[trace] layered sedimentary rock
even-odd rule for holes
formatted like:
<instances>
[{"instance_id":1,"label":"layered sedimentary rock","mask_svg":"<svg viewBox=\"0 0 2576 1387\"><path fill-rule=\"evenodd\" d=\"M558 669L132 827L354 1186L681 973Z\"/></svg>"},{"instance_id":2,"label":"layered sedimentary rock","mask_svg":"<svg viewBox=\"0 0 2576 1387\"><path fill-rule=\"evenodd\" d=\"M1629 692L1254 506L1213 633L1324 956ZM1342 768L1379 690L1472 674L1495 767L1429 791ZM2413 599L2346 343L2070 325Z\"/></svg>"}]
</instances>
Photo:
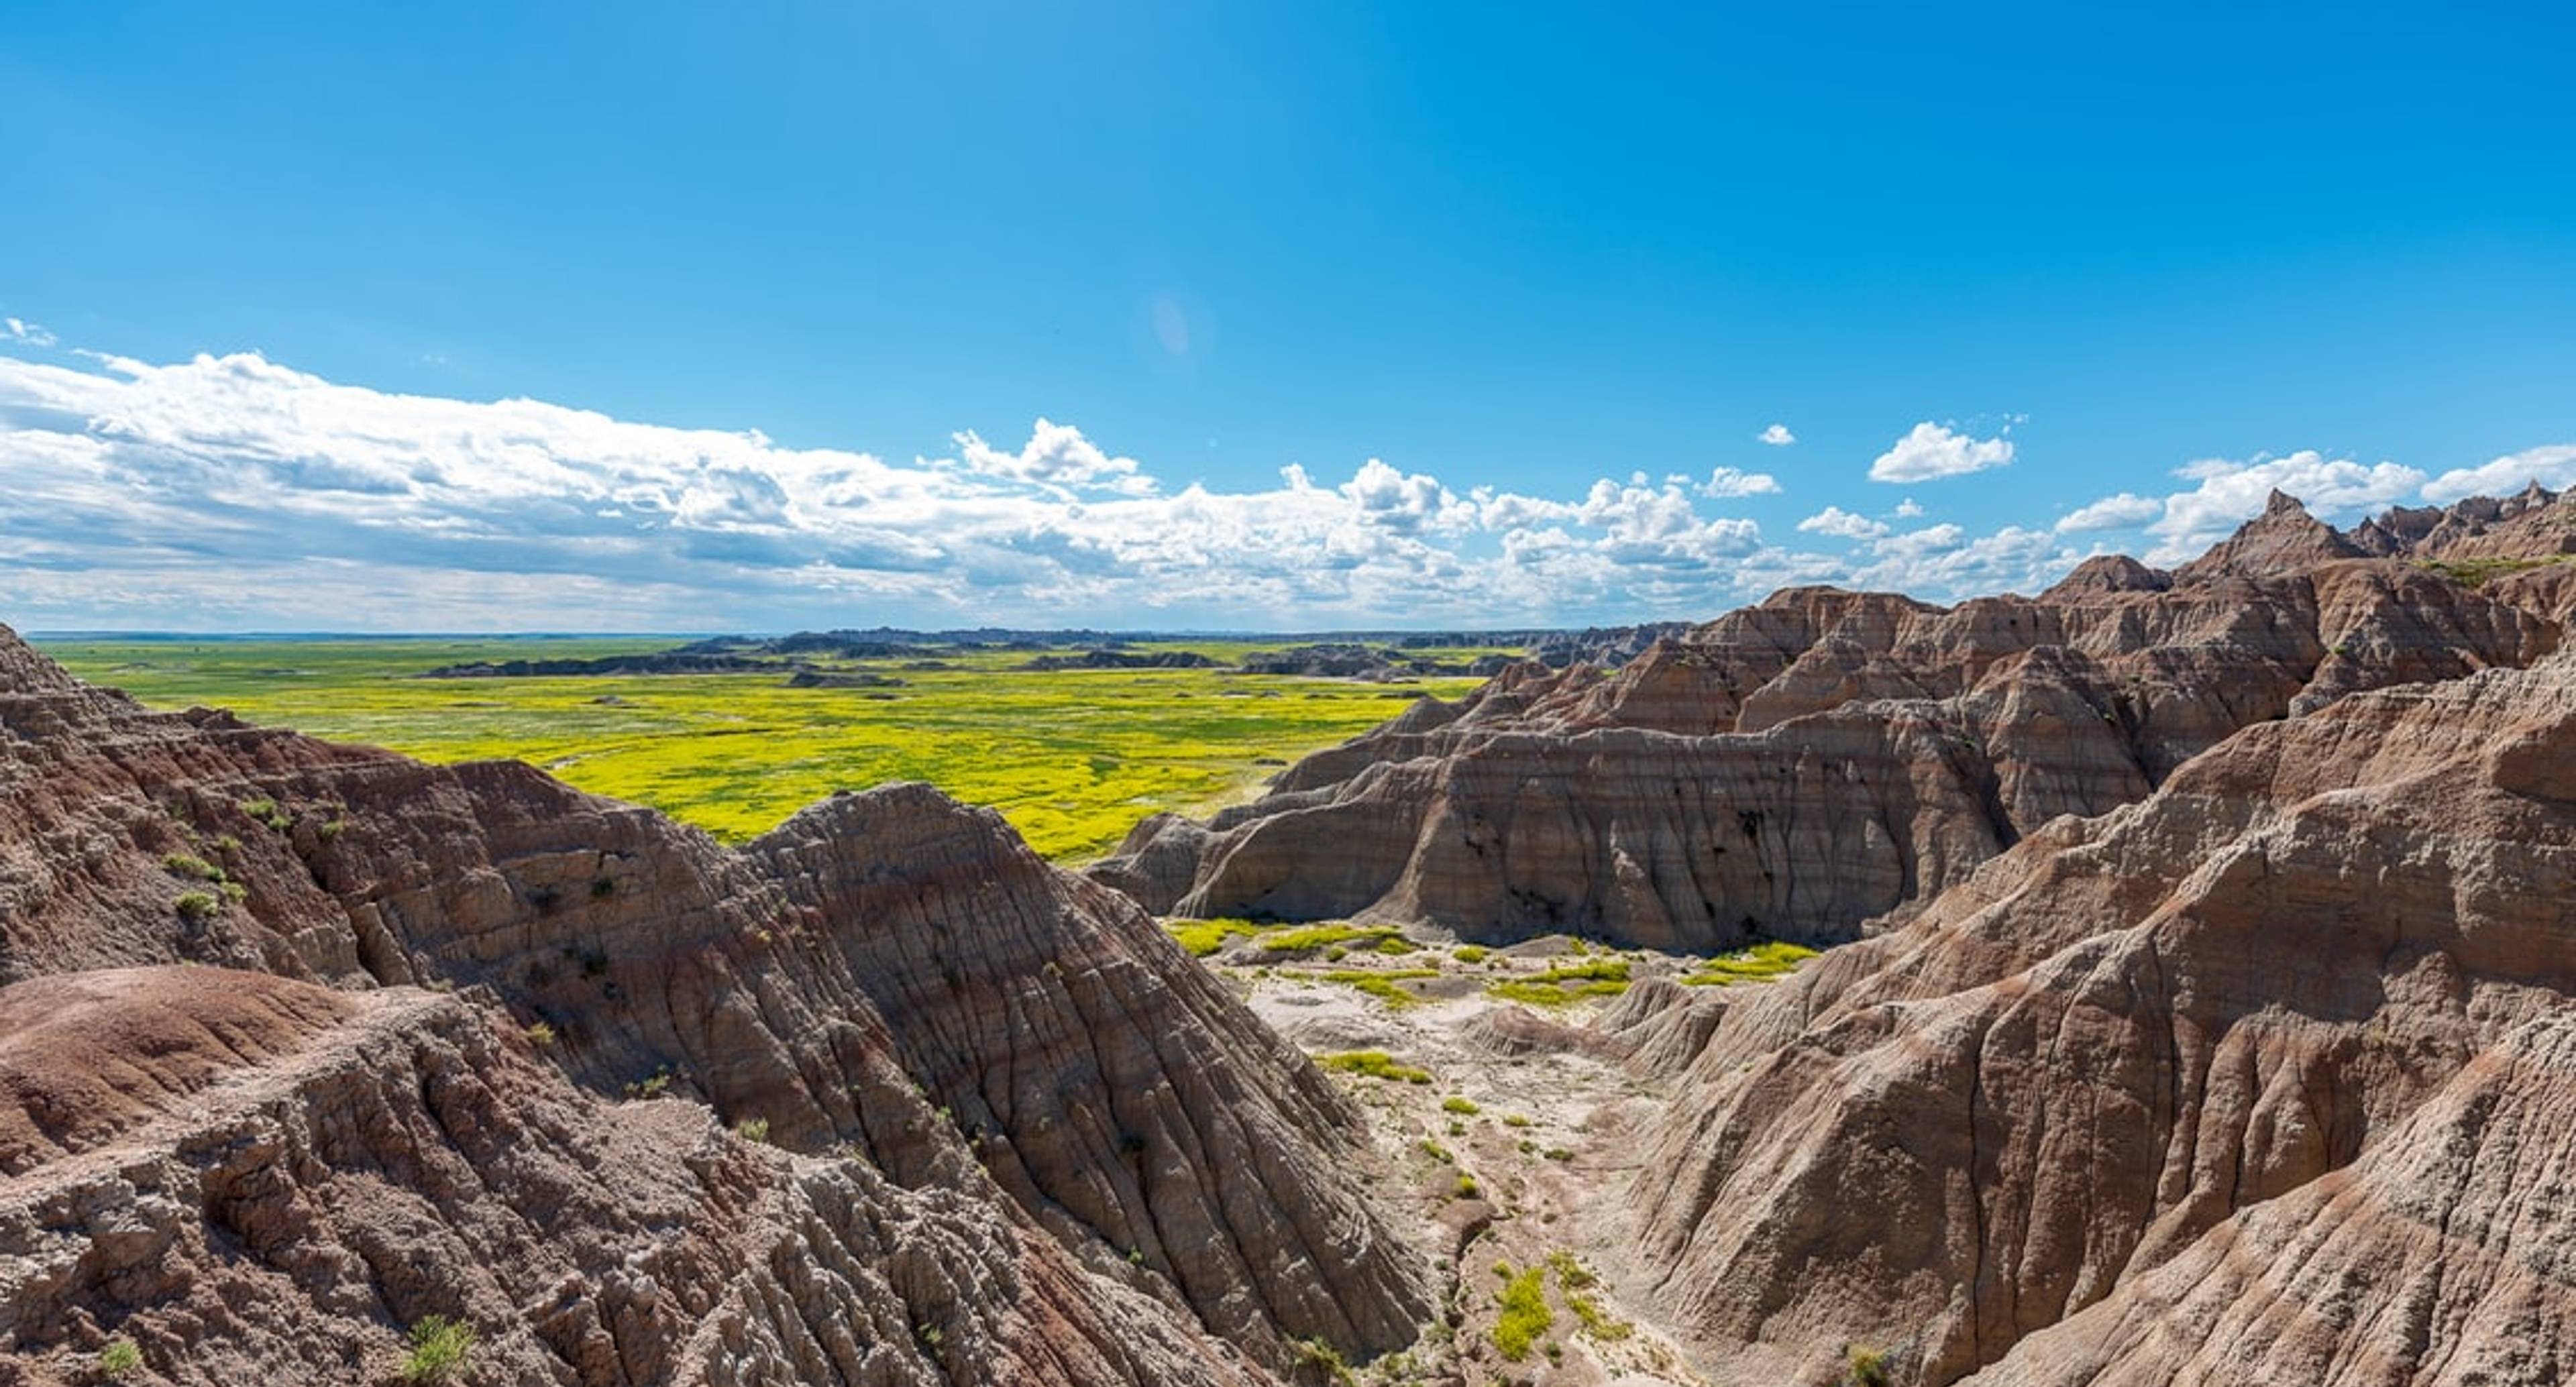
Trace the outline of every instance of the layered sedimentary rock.
<instances>
[{"instance_id":1,"label":"layered sedimentary rock","mask_svg":"<svg viewBox=\"0 0 2576 1387\"><path fill-rule=\"evenodd\" d=\"M0 978L20 980L108 967L192 961L349 990L415 984L454 989L550 1037L543 1058L591 1093L685 1095L797 1152L851 1150L900 1189L953 1188L958 1162L980 1160L1013 1219L1041 1230L1092 1278L1160 1298L1266 1362L1286 1361L1286 1340L1316 1337L1361 1356L1406 1343L1429 1308L1415 1258L1370 1211L1352 1171L1367 1147L1356 1111L1302 1057L1263 1027L1125 897L1047 867L991 812L966 809L919 785L829 799L737 851L649 812L579 794L516 763L440 767L242 725L222 713L154 714L74 680L0 632Z\"/></svg>"},{"instance_id":2,"label":"layered sedimentary rock","mask_svg":"<svg viewBox=\"0 0 2576 1387\"><path fill-rule=\"evenodd\" d=\"M2141 804L2047 827L1936 899L1907 927L1833 952L1786 984L1736 996L1695 1060L1633 1193L1649 1296L1745 1380L1826 1371L1852 1342L1884 1350L1898 1382L2558 1382L2576 1357L2576 1285L2560 1269L2571 1115L2567 1058L2576 981L2576 656L2532 668L2359 694L2298 718L2251 727L2186 765Z\"/></svg>"},{"instance_id":3,"label":"layered sedimentary rock","mask_svg":"<svg viewBox=\"0 0 2576 1387\"><path fill-rule=\"evenodd\" d=\"M471 1381L607 1384L1257 1383L1270 1380L1169 1305L1083 1270L1059 1243L1025 1224L962 1151L950 1154L939 1179L909 1189L858 1156L793 1154L725 1133L703 1106L674 1102L608 1103L574 1088L486 1010L414 988L353 993L229 969L156 967L37 979L0 990L0 1339L16 1381L88 1382L110 1336L133 1345L157 1382L393 1382L406 1358L401 1328L436 1314L473 1327Z\"/></svg>"},{"instance_id":4,"label":"layered sedimentary rock","mask_svg":"<svg viewBox=\"0 0 2576 1387\"><path fill-rule=\"evenodd\" d=\"M2285 498L2203 559L2170 575L2121 558L2095 559L2039 598L1992 597L1944 609L1895 595L1794 588L1655 647L1619 671L1513 669L1456 705L1427 701L1384 728L1288 768L1265 798L1202 823L1149 819L1093 875L1158 909L1186 914L1420 920L1493 941L1567 928L1654 946L1719 949L1758 935L1830 942L1909 909L2061 814L2094 815L2143 798L2185 761L2251 724L2307 714L2355 691L2529 664L2559 647L2576 593L2545 554L2503 577L2463 576L2405 554L2375 558ZM2554 500L2514 522L2538 536L2576 512Z\"/></svg>"}]
</instances>

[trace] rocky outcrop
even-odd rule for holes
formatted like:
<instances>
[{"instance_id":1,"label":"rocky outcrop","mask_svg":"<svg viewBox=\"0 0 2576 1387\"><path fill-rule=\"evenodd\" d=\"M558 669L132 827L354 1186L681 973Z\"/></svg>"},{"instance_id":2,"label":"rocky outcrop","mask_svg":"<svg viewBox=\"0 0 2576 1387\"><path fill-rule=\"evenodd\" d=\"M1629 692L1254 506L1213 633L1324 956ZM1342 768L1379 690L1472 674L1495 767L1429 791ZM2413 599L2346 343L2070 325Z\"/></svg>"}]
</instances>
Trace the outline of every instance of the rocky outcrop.
<instances>
[{"instance_id":1,"label":"rocky outcrop","mask_svg":"<svg viewBox=\"0 0 2576 1387\"><path fill-rule=\"evenodd\" d=\"M223 969L160 967L37 979L0 990L0 1163L0 1344L21 1380L87 1382L110 1336L133 1344L156 1382L394 1382L405 1357L404 1330L433 1314L472 1326L471 1381L612 1384L1250 1384L1270 1380L1150 1294L1083 1270L1065 1248L1021 1220L962 1151L949 1154L941 1181L908 1188L859 1155L797 1155L724 1132L701 1105L672 1101L608 1102L573 1088L482 1008L413 988L354 993Z\"/></svg>"},{"instance_id":2,"label":"rocky outcrop","mask_svg":"<svg viewBox=\"0 0 2576 1387\"><path fill-rule=\"evenodd\" d=\"M2541 1207L2568 1155L2569 1097L2557 1076L2576 976L2576 658L2357 695L2301 717L2250 727L2177 771L2145 801L2091 820L2058 820L1940 896L1903 929L1831 953L1789 982L1734 999L1686 1075L1687 1097L1662 1127L1632 1195L1653 1296L1711 1345L1710 1362L1761 1364L1763 1374L1824 1370L1849 1342L1881 1347L1902 1383L2556 1381L2571 1351L2568 1288L2538 1267L2561 1214Z\"/></svg>"},{"instance_id":3,"label":"rocky outcrop","mask_svg":"<svg viewBox=\"0 0 2576 1387\"><path fill-rule=\"evenodd\" d=\"M1318 1337L1360 1357L1406 1343L1429 1308L1414 1254L1386 1232L1353 1178L1368 1149L1356 1110L1298 1054L1268 1032L1127 898L1047 867L990 811L970 810L916 785L826 800L737 852L649 812L579 794L517 763L440 767L239 724L224 713L153 714L71 680L3 633L0 640L0 977L17 980L116 966L189 961L342 988L451 987L552 1035L544 1057L590 1093L685 1095L799 1153L852 1149L904 1189L944 1188L969 1152L1022 1218L1095 1274L1157 1294L1264 1361L1286 1361L1286 1340Z\"/></svg>"},{"instance_id":4,"label":"rocky outcrop","mask_svg":"<svg viewBox=\"0 0 2576 1387\"><path fill-rule=\"evenodd\" d=\"M1164 818L1143 823L1093 874L1159 910L1196 915L1419 920L1495 942L1566 929L1660 947L1719 950L1760 935L1829 942L1909 910L2059 815L2094 816L2145 797L2182 763L2250 725L2308 714L2354 692L2531 663L2559 647L2575 587L2544 587L2560 564L2475 584L2408 558L2373 559L2283 497L2206 558L2168 575L2124 559L2095 560L2037 599L2003 596L1942 608L1894 595L1793 588L1655 647L1614 673L1516 667L1457 705L1428 700L1384 728L1283 771L1265 798L1195 825Z\"/></svg>"}]
</instances>

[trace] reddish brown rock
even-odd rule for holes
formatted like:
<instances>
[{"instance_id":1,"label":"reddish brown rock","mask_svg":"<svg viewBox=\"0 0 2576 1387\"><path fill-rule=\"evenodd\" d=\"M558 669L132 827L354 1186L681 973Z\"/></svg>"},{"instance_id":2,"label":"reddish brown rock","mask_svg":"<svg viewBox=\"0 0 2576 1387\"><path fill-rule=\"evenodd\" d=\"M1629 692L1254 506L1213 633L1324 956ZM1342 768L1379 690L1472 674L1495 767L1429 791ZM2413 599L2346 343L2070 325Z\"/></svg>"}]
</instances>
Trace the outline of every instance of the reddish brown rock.
<instances>
[{"instance_id":1,"label":"reddish brown rock","mask_svg":"<svg viewBox=\"0 0 2576 1387\"><path fill-rule=\"evenodd\" d=\"M1787 984L1732 1000L1634 1192L1655 1299L1699 1332L1718 1365L1730 1343L1762 1346L1754 1361L1821 1371L1852 1341L1890 1350L1903 1382L1951 1383L1989 1368L2001 1381L2408 1381L2443 1364L2522 1362L2529 1372L2428 1380L2555 1381L2556 1329L2522 1357L2499 1335L2565 1308L2563 1293L2500 1274L2472 1249L2435 1299L2459 1313L2433 1318L2390 1256L2416 1233L2364 1206L2373 1198L2452 1210L2466 1239L2515 1238L2513 1192L2460 1136L2504 1068L2538 1062L2522 1048L2565 1026L2576 975L2576 666L2563 657L2535 668L2356 695L2301 718L2252 727L2184 767L2143 804L2036 834L1889 934L1831 953ZM2183 1302L2189 1318L2280 1371L2263 1373L2148 1321ZM2240 1256L2331 1246L2323 1265ZM2552 1133L2564 1119L2532 1110L2510 1123ZM2288 1300L2231 1297L2228 1284Z\"/></svg>"},{"instance_id":2,"label":"reddish brown rock","mask_svg":"<svg viewBox=\"0 0 2576 1387\"><path fill-rule=\"evenodd\" d=\"M111 1335L136 1345L153 1380L181 1384L394 1382L403 1363L405 1327L437 1314L473 1327L469 1381L622 1384L1253 1384L1271 1381L1170 1306L1083 1268L959 1158L942 1182L909 1189L861 1157L800 1156L724 1133L703 1106L670 1100L613 1104L576 1090L477 1007L412 988L356 993L210 968L152 968L36 980L0 989L0 1085L18 1104L10 1120L46 1128L39 1143L10 1131L10 1179L0 1187L0 1368L37 1380L85 1383Z\"/></svg>"},{"instance_id":3,"label":"reddish brown rock","mask_svg":"<svg viewBox=\"0 0 2576 1387\"><path fill-rule=\"evenodd\" d=\"M2097 560L2039 599L1997 596L1942 609L1894 595L1794 588L1650 649L1615 673L1513 671L1455 705L1421 705L1397 723L1289 768L1266 798L1199 823L1149 819L1092 875L1160 910L1192 915L1421 920L1488 941L1569 929L1657 947L1720 950L1759 935L1829 942L1906 911L2061 814L2096 815L2144 797L2188 759L2255 723L2307 714L2356 691L2530 664L2558 647L2574 589L2544 588L2539 569L2480 586L2405 558L2372 559L2286 498L2204 559L2168 577L2125 560Z\"/></svg>"},{"instance_id":4,"label":"reddish brown rock","mask_svg":"<svg viewBox=\"0 0 2576 1387\"><path fill-rule=\"evenodd\" d=\"M553 1034L546 1058L593 1093L662 1092L705 1100L725 1122L760 1121L779 1145L809 1153L853 1147L901 1187L946 1187L971 1152L1023 1214L1092 1270L1163 1296L1263 1360L1286 1362L1289 1339L1320 1338L1362 1357L1407 1343L1430 1310L1417 1255L1390 1234L1360 1191L1368 1144L1357 1110L1300 1055L1262 1026L1127 898L1046 866L992 812L966 809L922 786L895 786L826 801L737 852L649 812L579 794L517 763L438 767L240 724L223 713L153 714L74 682L0 632L0 884L0 976L18 979L139 963L191 961L352 988L421 984L456 989Z\"/></svg>"}]
</instances>

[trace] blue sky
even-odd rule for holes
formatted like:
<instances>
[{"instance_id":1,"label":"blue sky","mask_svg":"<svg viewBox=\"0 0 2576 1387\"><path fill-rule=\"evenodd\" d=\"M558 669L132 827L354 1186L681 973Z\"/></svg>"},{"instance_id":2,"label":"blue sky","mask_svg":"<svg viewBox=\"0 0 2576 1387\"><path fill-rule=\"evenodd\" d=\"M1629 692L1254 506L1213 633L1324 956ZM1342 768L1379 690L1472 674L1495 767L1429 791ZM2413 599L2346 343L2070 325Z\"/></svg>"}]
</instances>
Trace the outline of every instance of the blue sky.
<instances>
[{"instance_id":1,"label":"blue sky","mask_svg":"<svg viewBox=\"0 0 2576 1387\"><path fill-rule=\"evenodd\" d=\"M2576 480L2576 114L2564 91L2576 20L2543 7L1693 8L1599 16L1515 5L96 5L21 0L0 18L0 618L22 626L723 629L966 620L1256 628L1705 617L1785 581L1869 582L1940 596L2041 583L2096 548L2179 555L2288 485L2339 518L2481 486Z\"/></svg>"}]
</instances>

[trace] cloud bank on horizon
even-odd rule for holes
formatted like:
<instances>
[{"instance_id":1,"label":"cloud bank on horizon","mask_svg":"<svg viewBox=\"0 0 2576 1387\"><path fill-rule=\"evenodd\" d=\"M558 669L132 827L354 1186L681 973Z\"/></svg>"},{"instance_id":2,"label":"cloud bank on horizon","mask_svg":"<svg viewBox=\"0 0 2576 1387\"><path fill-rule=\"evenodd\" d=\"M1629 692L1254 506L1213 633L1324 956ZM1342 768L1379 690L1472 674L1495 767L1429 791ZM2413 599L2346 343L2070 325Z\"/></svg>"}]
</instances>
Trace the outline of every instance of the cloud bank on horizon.
<instances>
[{"instance_id":1,"label":"cloud bank on horizon","mask_svg":"<svg viewBox=\"0 0 2576 1387\"><path fill-rule=\"evenodd\" d=\"M1364 461L1337 483L1290 463L1270 489L1222 491L1170 480L1043 415L1017 447L958 431L950 455L897 461L864 452L784 446L759 433L665 427L524 398L478 402L341 385L246 352L161 364L80 351L41 360L0 351L0 620L39 628L384 630L769 629L831 624L1016 624L1221 629L1568 624L1708 616L1792 582L1891 588L1938 600L2047 585L2089 554L2125 549L2169 565L2217 541L2282 488L2338 521L2388 506L2576 481L2576 444L2540 447L2435 476L2395 462L2366 463L2309 452L2184 464L2169 495L2111 494L2061 516L1974 534L1953 523L1910 525L1925 511L1912 497L1876 516L1825 505L1780 543L1725 503L1782 495L1778 477L1729 467L1597 478L1572 495L1529 495ZM2015 443L1925 420L1867 467L1870 481L1936 484L2014 463ZM40 327L9 320L4 339L20 350L54 345ZM1786 448L1795 437L1775 423L1759 441Z\"/></svg>"}]
</instances>

